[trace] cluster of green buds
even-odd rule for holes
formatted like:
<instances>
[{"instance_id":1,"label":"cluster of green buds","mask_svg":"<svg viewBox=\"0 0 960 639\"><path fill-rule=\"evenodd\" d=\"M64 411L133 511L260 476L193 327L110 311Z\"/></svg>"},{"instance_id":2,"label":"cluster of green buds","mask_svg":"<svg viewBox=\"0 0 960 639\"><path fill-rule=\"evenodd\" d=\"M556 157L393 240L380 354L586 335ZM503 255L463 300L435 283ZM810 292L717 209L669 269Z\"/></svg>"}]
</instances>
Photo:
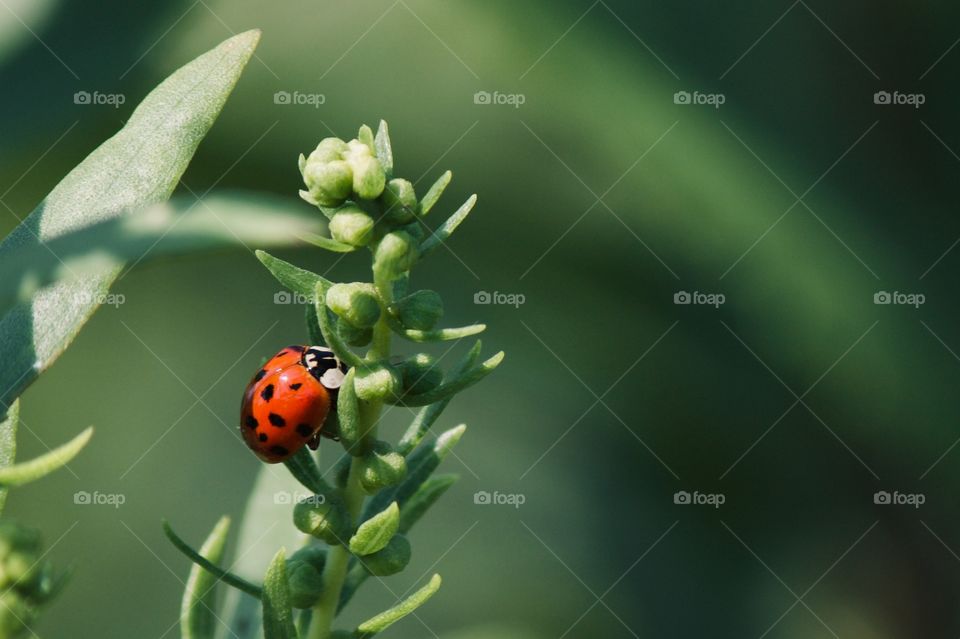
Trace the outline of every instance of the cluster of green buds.
<instances>
[{"instance_id":1,"label":"cluster of green buds","mask_svg":"<svg viewBox=\"0 0 960 639\"><path fill-rule=\"evenodd\" d=\"M43 558L43 543L38 530L10 522L2 522L0 526L0 637L17 637L27 635L38 614L38 609L55 595L64 581L64 574L56 572L52 564Z\"/></svg>"},{"instance_id":2,"label":"cluster of green buds","mask_svg":"<svg viewBox=\"0 0 960 639\"><path fill-rule=\"evenodd\" d=\"M355 139L324 138L309 155L300 155L299 166L306 189L299 194L328 220L328 234L302 237L310 244L340 254L368 250L371 257L371 281L335 283L259 250L257 256L283 286L314 301L306 313L310 343L327 346L349 369L337 393L336 406L325 427L335 432L344 451L332 469L332 484L326 481L314 456L304 447L284 462L294 477L313 494L293 506L293 525L305 535L307 544L288 557L281 548L259 587L221 569L167 530L172 541L198 565L227 583L262 599L265 635L322 639L334 637L364 637L378 633L424 603L441 585L438 574L407 599L350 630L333 631L335 617L369 576L384 577L403 571L413 553L408 531L456 480L456 476L434 474L467 428L462 424L431 438L428 434L453 396L484 378L502 362L503 352L482 360L479 340L445 373L436 357L424 351L400 358L390 351L394 337L418 344L456 340L483 332L483 323L446 329L438 326L444 315L444 304L437 291L412 289L410 272L454 233L476 204L473 195L446 220L432 228L427 217L451 181L451 172L446 172L419 198L413 182L395 175L392 147L386 124L382 121L376 134L364 125ZM385 437L379 426L381 412L390 405L417 408L414 419L398 438Z\"/></svg>"}]
</instances>

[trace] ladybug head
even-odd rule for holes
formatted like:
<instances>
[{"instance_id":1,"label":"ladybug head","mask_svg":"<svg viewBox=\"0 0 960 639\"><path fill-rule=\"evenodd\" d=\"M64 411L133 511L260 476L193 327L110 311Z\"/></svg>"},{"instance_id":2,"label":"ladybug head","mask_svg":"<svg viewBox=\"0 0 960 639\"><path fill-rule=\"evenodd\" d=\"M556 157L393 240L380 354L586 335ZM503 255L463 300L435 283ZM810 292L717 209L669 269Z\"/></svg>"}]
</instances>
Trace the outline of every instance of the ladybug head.
<instances>
[{"instance_id":1,"label":"ladybug head","mask_svg":"<svg viewBox=\"0 0 960 639\"><path fill-rule=\"evenodd\" d=\"M311 346L302 353L301 363L310 373L316 379L326 388L330 390L335 390L339 389L348 370L347 366L340 361L329 348L318 346Z\"/></svg>"}]
</instances>

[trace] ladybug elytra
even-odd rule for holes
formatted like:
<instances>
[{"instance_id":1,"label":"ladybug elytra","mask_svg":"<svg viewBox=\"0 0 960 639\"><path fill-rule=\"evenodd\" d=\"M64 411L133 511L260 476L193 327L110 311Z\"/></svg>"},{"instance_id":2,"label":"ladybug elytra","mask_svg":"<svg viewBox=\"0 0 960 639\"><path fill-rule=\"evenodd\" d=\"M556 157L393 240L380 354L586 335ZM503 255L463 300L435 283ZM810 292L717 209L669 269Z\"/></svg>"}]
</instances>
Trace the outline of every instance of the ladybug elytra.
<instances>
[{"instance_id":1,"label":"ladybug elytra","mask_svg":"<svg viewBox=\"0 0 960 639\"><path fill-rule=\"evenodd\" d=\"M246 444L260 459L269 463L276 463L286 460L306 444L315 450L319 445L320 435L336 438L336 434L324 430L325 421L331 410L335 410L337 392L348 369L327 347L293 345L282 349L257 372L245 390L242 401L240 430Z\"/></svg>"}]
</instances>

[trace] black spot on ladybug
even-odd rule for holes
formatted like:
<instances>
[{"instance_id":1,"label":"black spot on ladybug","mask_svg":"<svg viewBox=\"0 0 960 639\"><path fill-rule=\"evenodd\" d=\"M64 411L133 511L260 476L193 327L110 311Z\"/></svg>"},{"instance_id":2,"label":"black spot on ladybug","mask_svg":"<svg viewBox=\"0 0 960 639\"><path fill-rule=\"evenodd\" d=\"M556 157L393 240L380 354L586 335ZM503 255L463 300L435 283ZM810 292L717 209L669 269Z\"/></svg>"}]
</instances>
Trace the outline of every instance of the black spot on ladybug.
<instances>
[{"instance_id":1,"label":"black spot on ladybug","mask_svg":"<svg viewBox=\"0 0 960 639\"><path fill-rule=\"evenodd\" d=\"M287 456L289 453L288 449L282 446L274 446L270 448L270 452L275 455L280 456Z\"/></svg>"},{"instance_id":2,"label":"black spot on ladybug","mask_svg":"<svg viewBox=\"0 0 960 639\"><path fill-rule=\"evenodd\" d=\"M313 434L313 429L309 424L300 423L296 428L297 433L303 437L311 437Z\"/></svg>"},{"instance_id":3,"label":"black spot on ladybug","mask_svg":"<svg viewBox=\"0 0 960 639\"><path fill-rule=\"evenodd\" d=\"M302 387L302 383L294 383L296 384L291 384L290 387L293 390L297 390Z\"/></svg>"},{"instance_id":4,"label":"black spot on ladybug","mask_svg":"<svg viewBox=\"0 0 960 639\"><path fill-rule=\"evenodd\" d=\"M267 372L265 369L262 369L255 375L254 380L256 382L258 382L266 376Z\"/></svg>"},{"instance_id":5,"label":"black spot on ladybug","mask_svg":"<svg viewBox=\"0 0 960 639\"><path fill-rule=\"evenodd\" d=\"M265 402L269 402L272 398L274 394L274 388L275 388L273 384L269 384L261 391L261 397Z\"/></svg>"},{"instance_id":6,"label":"black spot on ladybug","mask_svg":"<svg viewBox=\"0 0 960 639\"><path fill-rule=\"evenodd\" d=\"M256 418L252 415L247 415L245 418L245 425L252 429L256 429L258 426L258 422Z\"/></svg>"},{"instance_id":7,"label":"black spot on ladybug","mask_svg":"<svg viewBox=\"0 0 960 639\"><path fill-rule=\"evenodd\" d=\"M278 427L284 427L286 424L285 419L281 416L275 413L271 412L268 417L269 421L273 426Z\"/></svg>"},{"instance_id":8,"label":"black spot on ladybug","mask_svg":"<svg viewBox=\"0 0 960 639\"><path fill-rule=\"evenodd\" d=\"M266 442L268 438L268 436L264 433L260 433L258 437L259 441L264 442Z\"/></svg>"}]
</instances>

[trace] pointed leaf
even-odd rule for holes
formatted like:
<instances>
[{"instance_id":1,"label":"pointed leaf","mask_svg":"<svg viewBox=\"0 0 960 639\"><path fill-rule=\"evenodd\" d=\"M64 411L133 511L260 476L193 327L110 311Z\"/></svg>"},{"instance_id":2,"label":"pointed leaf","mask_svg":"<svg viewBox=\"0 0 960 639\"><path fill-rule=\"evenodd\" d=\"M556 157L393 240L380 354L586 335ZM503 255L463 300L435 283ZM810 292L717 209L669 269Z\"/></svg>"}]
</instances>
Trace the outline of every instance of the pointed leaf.
<instances>
[{"instance_id":1,"label":"pointed leaf","mask_svg":"<svg viewBox=\"0 0 960 639\"><path fill-rule=\"evenodd\" d=\"M216 586L218 581L215 575L194 564L191 568L186 584L181 607L181 639L213 639L217 623L216 616ZM230 519L224 515L217 523L199 550L199 554L214 563L219 563L223 556L230 524Z\"/></svg>"},{"instance_id":2,"label":"pointed leaf","mask_svg":"<svg viewBox=\"0 0 960 639\"><path fill-rule=\"evenodd\" d=\"M387 122L381 119L375 139L375 148L377 157L388 178L393 175L394 163L392 148Z\"/></svg>"},{"instance_id":3,"label":"pointed leaf","mask_svg":"<svg viewBox=\"0 0 960 639\"><path fill-rule=\"evenodd\" d=\"M351 368L346 375L339 390L337 400L337 409L339 421L339 433L342 444L347 453L353 456L359 456L365 453L362 442L366 433L362 431L362 422L360 416L358 401L354 384L355 368Z\"/></svg>"},{"instance_id":4,"label":"pointed leaf","mask_svg":"<svg viewBox=\"0 0 960 639\"><path fill-rule=\"evenodd\" d=\"M262 602L264 639L297 639L297 634L293 621L293 614L286 571L285 548L277 552L265 575Z\"/></svg>"},{"instance_id":5,"label":"pointed leaf","mask_svg":"<svg viewBox=\"0 0 960 639\"><path fill-rule=\"evenodd\" d=\"M343 253L348 253L356 251L357 247L317 234L303 234L299 237L305 242L332 252Z\"/></svg>"},{"instance_id":6,"label":"pointed leaf","mask_svg":"<svg viewBox=\"0 0 960 639\"><path fill-rule=\"evenodd\" d=\"M281 284L291 291L309 299L313 299L315 292L316 285L320 282L330 283L320 276L310 271L297 267L262 250L256 250L255 255Z\"/></svg>"},{"instance_id":7,"label":"pointed leaf","mask_svg":"<svg viewBox=\"0 0 960 639\"><path fill-rule=\"evenodd\" d=\"M405 395L391 401L391 403L407 406L425 406L453 396L481 380L496 369L506 356L502 350L478 366L450 381L445 382L431 390L417 395Z\"/></svg>"},{"instance_id":8,"label":"pointed leaf","mask_svg":"<svg viewBox=\"0 0 960 639\"><path fill-rule=\"evenodd\" d=\"M428 584L395 606L360 624L357 629L361 636L368 636L381 632L404 617L412 613L426 602L440 589L441 579L438 574L434 574Z\"/></svg>"},{"instance_id":9,"label":"pointed leaf","mask_svg":"<svg viewBox=\"0 0 960 639\"><path fill-rule=\"evenodd\" d=\"M41 244L79 228L110 219L155 202L166 200L174 189L198 145L215 120L259 40L259 31L249 31L233 37L175 72L148 95L117 134L105 142L64 178L34 211L0 245L0 254L25 246ZM104 295L120 271L115 266L78 282L52 287L39 293L30 303L20 304L0 319L0 384L0 404L8 404L57 359L98 307L97 300Z\"/></svg>"},{"instance_id":10,"label":"pointed leaf","mask_svg":"<svg viewBox=\"0 0 960 639\"><path fill-rule=\"evenodd\" d=\"M452 172L448 170L435 182L421 200L419 207L419 212L420 216L425 216L434 206L439 200L441 196L452 179Z\"/></svg>"},{"instance_id":11,"label":"pointed leaf","mask_svg":"<svg viewBox=\"0 0 960 639\"><path fill-rule=\"evenodd\" d=\"M393 536L397 533L399 526L399 505L394 501L384 510L365 521L351 538L349 542L349 549L354 555L363 556L374 553L384 548Z\"/></svg>"},{"instance_id":12,"label":"pointed leaf","mask_svg":"<svg viewBox=\"0 0 960 639\"><path fill-rule=\"evenodd\" d=\"M262 593L261 588L238 576L221 568L190 546L175 533L167 521L163 521L162 524L165 535L177 549L193 562L225 583L259 599Z\"/></svg>"},{"instance_id":13,"label":"pointed leaf","mask_svg":"<svg viewBox=\"0 0 960 639\"><path fill-rule=\"evenodd\" d=\"M315 494L327 494L331 489L324 479L314 459L306 447L301 447L295 454L283 462L284 464L291 473L302 485Z\"/></svg>"},{"instance_id":14,"label":"pointed leaf","mask_svg":"<svg viewBox=\"0 0 960 639\"><path fill-rule=\"evenodd\" d=\"M37 480L66 465L84 448L89 441L93 433L93 427L88 427L72 440L32 460L0 468L0 487L19 486Z\"/></svg>"},{"instance_id":15,"label":"pointed leaf","mask_svg":"<svg viewBox=\"0 0 960 639\"><path fill-rule=\"evenodd\" d=\"M426 330L410 329L403 327L393 316L388 314L387 319L391 329L397 334L411 341L421 343L426 342L449 341L475 335L483 332L486 328L486 324L477 324L461 327Z\"/></svg>"},{"instance_id":16,"label":"pointed leaf","mask_svg":"<svg viewBox=\"0 0 960 639\"><path fill-rule=\"evenodd\" d=\"M465 203L432 234L423 241L420 248L421 257L427 254L436 248L450 237L457 228L466 218L473 208L477 200L477 195L472 195Z\"/></svg>"}]
</instances>

